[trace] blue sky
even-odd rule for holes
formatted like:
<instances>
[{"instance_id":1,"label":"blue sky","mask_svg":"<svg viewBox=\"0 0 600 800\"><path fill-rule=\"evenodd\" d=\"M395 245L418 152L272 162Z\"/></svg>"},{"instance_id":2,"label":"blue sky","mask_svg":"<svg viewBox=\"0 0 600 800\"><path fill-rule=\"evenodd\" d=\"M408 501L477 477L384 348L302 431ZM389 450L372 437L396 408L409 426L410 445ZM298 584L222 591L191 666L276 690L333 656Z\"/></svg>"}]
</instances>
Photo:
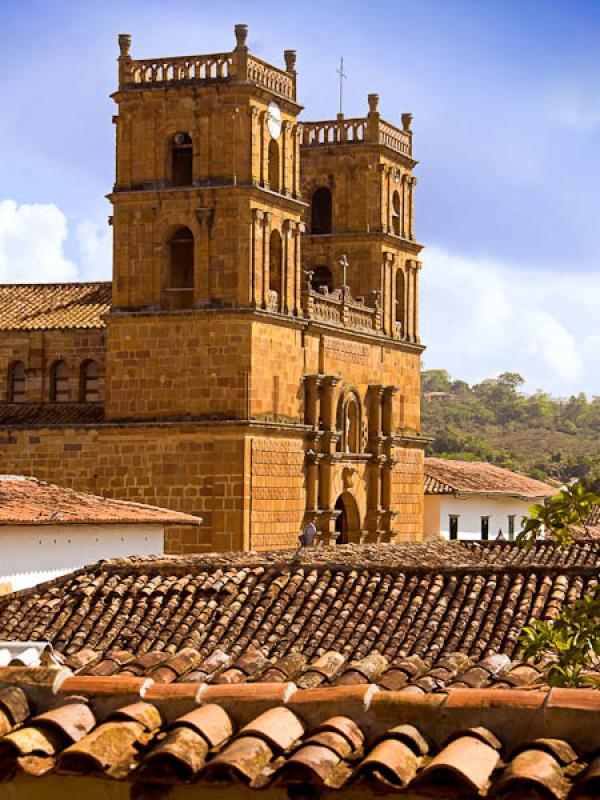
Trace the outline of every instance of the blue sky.
<instances>
[{"instance_id":1,"label":"blue sky","mask_svg":"<svg viewBox=\"0 0 600 800\"><path fill-rule=\"evenodd\" d=\"M541 387L565 395L582 390L600 395L600 15L600 2L422 0L321 2L187 2L30 2L18 6L1 0L0 63L3 77L0 139L0 280L90 279L110 276L109 205L103 198L112 185L114 151L111 92L116 88L117 33L132 33L134 57L199 53L231 49L235 22L249 23L251 51L278 64L286 47L298 49L299 92L306 119L333 116L337 110L337 65L342 54L348 75L345 108L347 115L364 115L368 92L379 91L383 116L396 123L404 110L414 113L415 149L418 159L417 236L425 244L421 315L426 367L447 367L455 376L474 381L508 369L522 371L531 390Z\"/></svg>"}]
</instances>

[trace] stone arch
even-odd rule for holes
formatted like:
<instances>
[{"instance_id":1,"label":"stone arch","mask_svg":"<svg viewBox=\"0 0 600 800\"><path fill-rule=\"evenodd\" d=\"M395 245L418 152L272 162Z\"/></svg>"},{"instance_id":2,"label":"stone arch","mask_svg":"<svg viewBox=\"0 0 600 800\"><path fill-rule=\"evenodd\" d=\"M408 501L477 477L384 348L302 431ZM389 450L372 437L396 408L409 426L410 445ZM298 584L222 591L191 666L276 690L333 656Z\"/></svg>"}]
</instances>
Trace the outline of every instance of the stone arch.
<instances>
[{"instance_id":1,"label":"stone arch","mask_svg":"<svg viewBox=\"0 0 600 800\"><path fill-rule=\"evenodd\" d=\"M59 359L52 364L50 372L50 402L55 403L62 403L70 401L69 375L67 364L63 359Z\"/></svg>"},{"instance_id":2,"label":"stone arch","mask_svg":"<svg viewBox=\"0 0 600 800\"><path fill-rule=\"evenodd\" d=\"M80 402L98 402L102 399L100 395L100 368L97 361L93 359L87 359L82 362L80 369Z\"/></svg>"},{"instance_id":3,"label":"stone arch","mask_svg":"<svg viewBox=\"0 0 600 800\"><path fill-rule=\"evenodd\" d=\"M26 368L24 362L19 360L11 363L8 369L7 394L7 403L25 403L27 399L27 385Z\"/></svg>"},{"instance_id":4,"label":"stone arch","mask_svg":"<svg viewBox=\"0 0 600 800\"><path fill-rule=\"evenodd\" d=\"M335 521L336 537L336 544L346 544L359 541L361 528L360 523L360 512L355 498L351 491L346 490L339 495L337 499L334 507L338 514Z\"/></svg>"}]
</instances>

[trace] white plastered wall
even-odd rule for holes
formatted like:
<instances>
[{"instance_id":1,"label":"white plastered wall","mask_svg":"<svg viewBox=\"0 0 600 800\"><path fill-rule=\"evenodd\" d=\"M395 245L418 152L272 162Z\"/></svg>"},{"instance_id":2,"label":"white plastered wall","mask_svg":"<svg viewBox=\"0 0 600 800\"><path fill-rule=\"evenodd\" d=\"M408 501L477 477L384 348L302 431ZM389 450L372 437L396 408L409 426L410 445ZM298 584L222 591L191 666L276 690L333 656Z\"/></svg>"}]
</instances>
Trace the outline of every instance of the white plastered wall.
<instances>
[{"instance_id":1,"label":"white plastered wall","mask_svg":"<svg viewBox=\"0 0 600 800\"><path fill-rule=\"evenodd\" d=\"M0 583L4 591L11 590L16 591L59 576L102 559L137 555L164 554L164 529L162 524L97 524L93 525L0 525Z\"/></svg>"},{"instance_id":2,"label":"white plastered wall","mask_svg":"<svg viewBox=\"0 0 600 800\"><path fill-rule=\"evenodd\" d=\"M502 496L474 496L458 497L451 495L425 495L425 535L429 537L441 534L444 539L449 539L449 515L458 515L458 539L472 541L481 539L481 516L489 516L489 540L497 539L499 529L508 541L509 515L515 515L515 536L519 532L522 518L536 501Z\"/></svg>"}]
</instances>

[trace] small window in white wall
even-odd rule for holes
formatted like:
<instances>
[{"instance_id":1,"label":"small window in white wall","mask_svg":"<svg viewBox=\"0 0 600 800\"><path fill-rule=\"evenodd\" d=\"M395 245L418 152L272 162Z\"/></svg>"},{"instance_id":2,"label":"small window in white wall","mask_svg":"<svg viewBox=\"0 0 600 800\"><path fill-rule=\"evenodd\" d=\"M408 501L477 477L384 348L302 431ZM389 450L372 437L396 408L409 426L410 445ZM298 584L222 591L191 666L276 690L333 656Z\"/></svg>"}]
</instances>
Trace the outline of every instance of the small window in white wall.
<instances>
[{"instance_id":1,"label":"small window in white wall","mask_svg":"<svg viewBox=\"0 0 600 800\"><path fill-rule=\"evenodd\" d=\"M450 540L458 540L458 525L459 515L449 515L449 536Z\"/></svg>"},{"instance_id":2,"label":"small window in white wall","mask_svg":"<svg viewBox=\"0 0 600 800\"><path fill-rule=\"evenodd\" d=\"M515 535L515 515L508 515L508 537L509 541L514 541Z\"/></svg>"},{"instance_id":3,"label":"small window in white wall","mask_svg":"<svg viewBox=\"0 0 600 800\"><path fill-rule=\"evenodd\" d=\"M481 540L486 542L489 538L489 520L490 520L489 516L481 516Z\"/></svg>"}]
</instances>

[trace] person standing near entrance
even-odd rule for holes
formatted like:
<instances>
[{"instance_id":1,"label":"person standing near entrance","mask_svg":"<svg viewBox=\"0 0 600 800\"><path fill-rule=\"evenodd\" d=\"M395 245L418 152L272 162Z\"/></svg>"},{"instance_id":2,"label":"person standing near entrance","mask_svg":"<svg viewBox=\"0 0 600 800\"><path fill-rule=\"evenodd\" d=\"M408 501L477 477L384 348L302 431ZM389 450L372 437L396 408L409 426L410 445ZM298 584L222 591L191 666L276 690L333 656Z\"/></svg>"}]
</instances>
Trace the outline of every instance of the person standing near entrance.
<instances>
[{"instance_id":1,"label":"person standing near entrance","mask_svg":"<svg viewBox=\"0 0 600 800\"><path fill-rule=\"evenodd\" d=\"M301 533L298 538L300 544L300 548L309 547L311 546L317 537L317 529L313 521L308 521L305 525Z\"/></svg>"}]
</instances>

